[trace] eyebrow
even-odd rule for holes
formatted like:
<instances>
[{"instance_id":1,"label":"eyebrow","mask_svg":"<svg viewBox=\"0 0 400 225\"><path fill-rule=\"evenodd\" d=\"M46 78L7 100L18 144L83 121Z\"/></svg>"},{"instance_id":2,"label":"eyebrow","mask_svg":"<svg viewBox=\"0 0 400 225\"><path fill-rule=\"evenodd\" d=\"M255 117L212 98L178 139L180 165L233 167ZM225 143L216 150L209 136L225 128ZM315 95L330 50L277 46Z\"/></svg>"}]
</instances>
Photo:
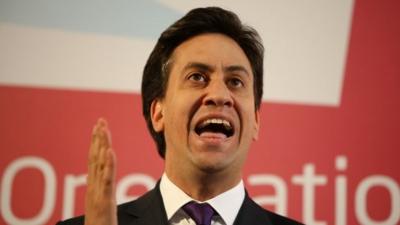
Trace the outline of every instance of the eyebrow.
<instances>
[{"instance_id":1,"label":"eyebrow","mask_svg":"<svg viewBox=\"0 0 400 225\"><path fill-rule=\"evenodd\" d=\"M244 73L248 76L250 76L250 74L245 67L244 67L240 65L232 65L230 66L229 66L225 68L224 69L225 72L242 72Z\"/></svg>"},{"instance_id":2,"label":"eyebrow","mask_svg":"<svg viewBox=\"0 0 400 225\"><path fill-rule=\"evenodd\" d=\"M215 71L215 67L204 63L198 62L190 62L183 68L183 72L184 71L191 69L197 69L206 72L211 72ZM246 68L240 65L232 65L230 66L224 67L224 72L244 72L248 77L250 73L249 72Z\"/></svg>"},{"instance_id":3,"label":"eyebrow","mask_svg":"<svg viewBox=\"0 0 400 225\"><path fill-rule=\"evenodd\" d=\"M203 71L211 72L215 70L215 68L213 66L205 64L206 63L194 62L189 62L188 65L187 63L183 69L183 71L185 71L191 69L197 69Z\"/></svg>"}]
</instances>

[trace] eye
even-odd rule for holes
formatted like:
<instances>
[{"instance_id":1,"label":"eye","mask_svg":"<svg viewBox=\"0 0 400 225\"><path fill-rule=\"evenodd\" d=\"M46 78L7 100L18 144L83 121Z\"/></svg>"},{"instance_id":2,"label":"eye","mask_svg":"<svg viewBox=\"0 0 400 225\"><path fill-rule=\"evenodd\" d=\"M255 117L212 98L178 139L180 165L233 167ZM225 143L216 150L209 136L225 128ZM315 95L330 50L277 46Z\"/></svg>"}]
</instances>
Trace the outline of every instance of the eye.
<instances>
[{"instance_id":1,"label":"eye","mask_svg":"<svg viewBox=\"0 0 400 225\"><path fill-rule=\"evenodd\" d=\"M193 74L189 75L188 79L193 81L200 82L206 82L207 79L206 76L200 73L191 73Z\"/></svg>"},{"instance_id":2,"label":"eye","mask_svg":"<svg viewBox=\"0 0 400 225\"><path fill-rule=\"evenodd\" d=\"M233 78L229 80L228 83L229 86L237 88L239 87L243 87L244 85L244 84L241 79L237 78Z\"/></svg>"}]
</instances>

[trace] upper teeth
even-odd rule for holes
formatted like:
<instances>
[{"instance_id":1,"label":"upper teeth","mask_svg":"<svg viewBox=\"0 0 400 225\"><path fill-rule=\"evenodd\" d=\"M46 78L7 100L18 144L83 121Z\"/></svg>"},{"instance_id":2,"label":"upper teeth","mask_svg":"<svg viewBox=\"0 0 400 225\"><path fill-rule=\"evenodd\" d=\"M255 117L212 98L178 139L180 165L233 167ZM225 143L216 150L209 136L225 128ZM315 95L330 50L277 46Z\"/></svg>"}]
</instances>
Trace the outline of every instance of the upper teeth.
<instances>
[{"instance_id":1,"label":"upper teeth","mask_svg":"<svg viewBox=\"0 0 400 225\"><path fill-rule=\"evenodd\" d=\"M202 122L201 126L203 127L207 125L212 123L217 124L222 124L226 127L229 127L230 129L231 126L229 121L223 119L211 118L213 119L208 119Z\"/></svg>"}]
</instances>

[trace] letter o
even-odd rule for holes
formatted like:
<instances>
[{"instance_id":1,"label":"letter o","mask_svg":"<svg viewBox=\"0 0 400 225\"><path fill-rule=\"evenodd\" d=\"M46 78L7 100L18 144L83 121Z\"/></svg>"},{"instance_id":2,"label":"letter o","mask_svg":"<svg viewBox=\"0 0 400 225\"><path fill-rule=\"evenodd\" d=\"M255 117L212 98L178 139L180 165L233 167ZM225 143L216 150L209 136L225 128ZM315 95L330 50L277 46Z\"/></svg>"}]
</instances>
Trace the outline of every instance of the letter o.
<instances>
[{"instance_id":1,"label":"letter o","mask_svg":"<svg viewBox=\"0 0 400 225\"><path fill-rule=\"evenodd\" d=\"M1 185L2 185L1 201L2 215L5 221L9 224L13 224L17 225L21 224L28 225L32 225L45 224L51 215L55 203L56 183L56 176L54 170L50 164L45 160L41 158L33 156L27 156L18 159L12 162L5 170ZM23 219L16 217L12 211L11 206L12 189L13 181L17 173L22 170L30 167L35 168L41 171L44 176L45 184L43 205L40 211L36 216L27 219Z\"/></svg>"},{"instance_id":2,"label":"letter o","mask_svg":"<svg viewBox=\"0 0 400 225\"><path fill-rule=\"evenodd\" d=\"M386 176L376 175L375 176L371 176L365 179L358 185L355 196L356 216L361 224L380 225L392 225L397 223L400 217L400 190L398 184L391 178ZM389 217L385 220L381 221L376 221L370 218L367 212L367 194L369 189L374 186L381 186L386 188L389 192L391 196L391 213Z\"/></svg>"},{"instance_id":3,"label":"letter o","mask_svg":"<svg viewBox=\"0 0 400 225\"><path fill-rule=\"evenodd\" d=\"M126 194L128 190L131 186L140 185L146 187L148 191L149 190L153 188L155 186L156 182L152 177L145 174L141 174L140 173L136 174L133 174L126 176L120 180L121 181L117 184L116 197L118 203L122 203L128 201L136 199L139 196L135 196L127 197Z\"/></svg>"}]
</instances>

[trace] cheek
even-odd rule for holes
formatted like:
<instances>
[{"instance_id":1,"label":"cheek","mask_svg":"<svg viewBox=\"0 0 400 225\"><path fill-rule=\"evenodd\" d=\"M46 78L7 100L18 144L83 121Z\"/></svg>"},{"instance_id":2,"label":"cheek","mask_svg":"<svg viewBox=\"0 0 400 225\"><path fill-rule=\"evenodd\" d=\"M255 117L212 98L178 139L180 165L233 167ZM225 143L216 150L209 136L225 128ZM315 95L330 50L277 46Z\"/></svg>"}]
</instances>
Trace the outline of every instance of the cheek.
<instances>
[{"instance_id":1,"label":"cheek","mask_svg":"<svg viewBox=\"0 0 400 225\"><path fill-rule=\"evenodd\" d=\"M255 108L249 105L243 113L243 118L242 124L243 122L244 135L248 137L248 139L250 139L254 140L258 138L258 131L259 125L257 115L255 112Z\"/></svg>"},{"instance_id":2,"label":"cheek","mask_svg":"<svg viewBox=\"0 0 400 225\"><path fill-rule=\"evenodd\" d=\"M187 124L188 118L188 111L184 106L184 104L177 102L173 102L170 106L168 111L166 111L166 126L169 126L165 129L169 131L168 132L174 133L181 134L186 131Z\"/></svg>"}]
</instances>

